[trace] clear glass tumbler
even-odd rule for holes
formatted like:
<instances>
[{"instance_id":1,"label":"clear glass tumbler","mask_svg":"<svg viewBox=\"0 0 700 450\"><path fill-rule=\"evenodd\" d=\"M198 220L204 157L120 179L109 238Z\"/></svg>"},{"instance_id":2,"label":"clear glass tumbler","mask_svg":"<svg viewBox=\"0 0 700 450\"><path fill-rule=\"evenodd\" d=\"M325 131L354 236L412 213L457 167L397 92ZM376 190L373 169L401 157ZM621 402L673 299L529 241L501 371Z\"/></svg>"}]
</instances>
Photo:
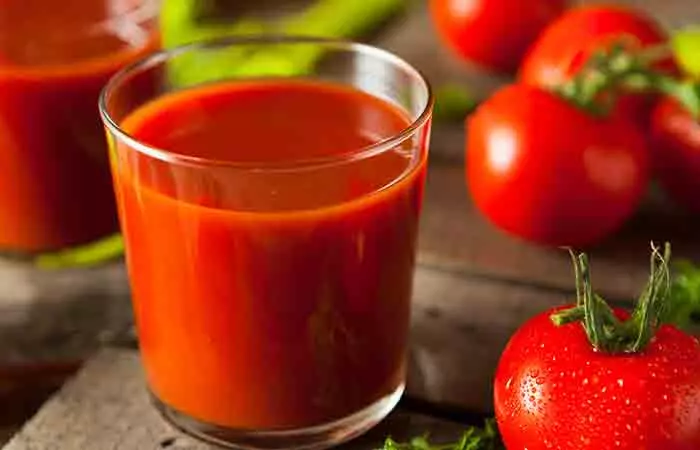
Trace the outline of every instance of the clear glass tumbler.
<instances>
[{"instance_id":1,"label":"clear glass tumbler","mask_svg":"<svg viewBox=\"0 0 700 450\"><path fill-rule=\"evenodd\" d=\"M109 78L126 65L158 48L157 22L158 0L133 0L118 2L87 0L63 0L58 4L51 0L3 0L0 10L0 168L0 252L24 255L52 251L96 240L117 231L118 225L105 144L97 106L99 94Z\"/></svg>"},{"instance_id":2,"label":"clear glass tumbler","mask_svg":"<svg viewBox=\"0 0 700 450\"><path fill-rule=\"evenodd\" d=\"M0 5L0 286L0 411L0 426L25 421L35 400L41 400L103 343L125 334L131 324L131 310L125 272L120 261L86 266L67 268L66 258L56 258L53 252L100 239L118 232L118 222L105 139L98 106L100 92L111 76L124 67L158 48L158 0L1 0ZM60 270L43 270L49 266Z\"/></svg>"},{"instance_id":3,"label":"clear glass tumbler","mask_svg":"<svg viewBox=\"0 0 700 450\"><path fill-rule=\"evenodd\" d=\"M427 160L433 98L426 80L406 62L388 52L362 44L312 38L262 37L218 40L157 53L117 74L104 89L100 106L110 145L110 158L126 252L141 352L150 390L157 407L171 423L193 435L224 446L243 448L322 448L350 439L374 425L391 411L404 391L411 294L417 232Z\"/></svg>"}]
</instances>

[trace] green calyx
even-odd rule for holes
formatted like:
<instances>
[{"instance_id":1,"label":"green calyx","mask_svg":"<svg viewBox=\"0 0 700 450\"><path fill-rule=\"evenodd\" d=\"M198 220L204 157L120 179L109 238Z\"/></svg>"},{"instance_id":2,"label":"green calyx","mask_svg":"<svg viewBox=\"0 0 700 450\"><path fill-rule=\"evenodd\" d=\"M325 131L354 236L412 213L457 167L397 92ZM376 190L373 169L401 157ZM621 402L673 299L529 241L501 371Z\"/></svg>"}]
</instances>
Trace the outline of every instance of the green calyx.
<instances>
[{"instance_id":1,"label":"green calyx","mask_svg":"<svg viewBox=\"0 0 700 450\"><path fill-rule=\"evenodd\" d=\"M553 314L551 319L555 325L560 326L574 322L581 322L590 342L597 350L609 353L638 353L645 349L662 323L668 309L667 298L670 288L670 277L668 267L670 256L670 244L666 243L663 254L652 244L649 279L629 318L620 319L605 300L593 292L591 283L588 259L585 254L576 255L572 253L576 283L576 291L577 299L576 306Z\"/></svg>"},{"instance_id":2,"label":"green calyx","mask_svg":"<svg viewBox=\"0 0 700 450\"><path fill-rule=\"evenodd\" d=\"M554 92L570 103L596 116L606 116L614 106L620 94L627 93L653 93L662 94L675 99L695 118L700 118L700 82L690 79L679 79L654 67L656 63L672 56L672 50L666 45L649 47L639 50L630 50L629 38L623 37L608 48L601 49L593 53L578 72L570 80L555 88Z\"/></svg>"}]
</instances>

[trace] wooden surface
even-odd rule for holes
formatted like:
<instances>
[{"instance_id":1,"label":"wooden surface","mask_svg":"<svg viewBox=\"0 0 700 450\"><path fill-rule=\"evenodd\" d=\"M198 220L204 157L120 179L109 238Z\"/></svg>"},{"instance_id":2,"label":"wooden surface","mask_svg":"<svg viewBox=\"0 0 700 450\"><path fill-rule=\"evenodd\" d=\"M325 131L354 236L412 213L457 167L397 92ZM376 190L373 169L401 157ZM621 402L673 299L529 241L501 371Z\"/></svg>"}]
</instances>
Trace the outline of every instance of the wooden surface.
<instances>
[{"instance_id":1,"label":"wooden surface","mask_svg":"<svg viewBox=\"0 0 700 450\"><path fill-rule=\"evenodd\" d=\"M407 392L410 397L430 400L441 405L455 405L472 411L488 411L491 407L491 380L499 352L513 329L534 312L566 301L566 294L488 281L442 270L421 267L416 273L408 388ZM207 448L173 431L147 404L136 349L104 351L40 411L8 446L6 450L93 449L156 449L161 442L175 442L178 448L195 450ZM392 420L353 448L368 448L389 433L393 435L398 431L422 433L431 425L410 415L407 423L405 414L399 413Z\"/></svg>"},{"instance_id":2,"label":"wooden surface","mask_svg":"<svg viewBox=\"0 0 700 450\"><path fill-rule=\"evenodd\" d=\"M537 246L507 236L489 224L475 209L469 199L462 165L442 163L435 161L429 174L420 237L420 261L426 264L460 271L468 274L550 288L569 290L573 287L569 257L565 251ZM596 248L589 250L596 289L606 296L622 299L631 299L638 293L648 274L649 241L670 240L673 244L675 258L689 258L700 261L700 241L696 237L698 220L650 199L648 203L624 229ZM595 211L591 211L591 220L595 220Z\"/></svg>"},{"instance_id":3,"label":"wooden surface","mask_svg":"<svg viewBox=\"0 0 700 450\"><path fill-rule=\"evenodd\" d=\"M487 412L490 407L490 379L499 353L511 332L524 320L543 309L567 300L573 283L567 254L559 250L545 249L513 239L492 228L473 208L464 183L462 161L464 133L461 124L434 124L429 174L419 246L419 268L416 273L409 394L417 398ZM0 260L0 439L14 428L3 426L25 418L77 367L77 362L106 344L133 344L127 282L123 266L119 263L96 269L45 273L24 264ZM676 256L700 260L700 241L694 235L700 219L686 216L657 197L651 197L643 209L618 235L591 251L594 283L603 294L622 301L635 295L647 274L648 240L672 240ZM506 80L457 61L436 40L424 3L420 1L406 15L392 22L371 42L393 51L421 69L435 86L447 82L462 84L483 98ZM671 28L700 20L700 3L696 0L630 0L616 2L642 6ZM66 430L79 436L80 430Z\"/></svg>"},{"instance_id":4,"label":"wooden surface","mask_svg":"<svg viewBox=\"0 0 700 450\"><path fill-rule=\"evenodd\" d=\"M214 448L194 440L178 432L164 422L151 405L144 387L140 363L135 351L123 350L106 350L96 357L85 368L42 408L3 449L10 450L151 450L166 448L173 450L206 450ZM398 410L385 422L363 437L342 447L350 450L370 449L379 447L386 436L402 439L429 431L436 442L457 438L462 427L458 424L418 415Z\"/></svg>"}]
</instances>

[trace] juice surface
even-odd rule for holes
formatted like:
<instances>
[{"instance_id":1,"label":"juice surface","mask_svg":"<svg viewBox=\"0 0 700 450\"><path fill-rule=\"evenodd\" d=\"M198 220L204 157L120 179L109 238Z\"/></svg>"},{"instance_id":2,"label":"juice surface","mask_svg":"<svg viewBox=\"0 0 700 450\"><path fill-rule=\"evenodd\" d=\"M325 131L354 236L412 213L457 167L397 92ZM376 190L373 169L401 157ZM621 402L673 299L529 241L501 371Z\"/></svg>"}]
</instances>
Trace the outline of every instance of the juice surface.
<instances>
[{"instance_id":1,"label":"juice surface","mask_svg":"<svg viewBox=\"0 0 700 450\"><path fill-rule=\"evenodd\" d=\"M130 0L114 1L82 0L0 0L0 251L31 253L52 250L93 240L117 230L117 223L104 136L97 105L99 93L109 77L122 67L157 46L152 20L125 14L141 1Z\"/></svg>"},{"instance_id":2,"label":"juice surface","mask_svg":"<svg viewBox=\"0 0 700 450\"><path fill-rule=\"evenodd\" d=\"M182 155L212 159L222 162L214 167L173 166L121 147L114 154L113 164L142 353L151 389L164 403L200 421L242 429L273 429L310 426L330 422L360 410L399 389L404 381L410 298L416 234L425 169L425 151L412 142L353 163L256 172L242 167L253 163L260 167L289 164L298 160L346 155L405 130L408 120L400 109L366 94L336 85L307 82L262 81L216 85L170 94L137 110L120 124L126 132L148 144Z\"/></svg>"}]
</instances>

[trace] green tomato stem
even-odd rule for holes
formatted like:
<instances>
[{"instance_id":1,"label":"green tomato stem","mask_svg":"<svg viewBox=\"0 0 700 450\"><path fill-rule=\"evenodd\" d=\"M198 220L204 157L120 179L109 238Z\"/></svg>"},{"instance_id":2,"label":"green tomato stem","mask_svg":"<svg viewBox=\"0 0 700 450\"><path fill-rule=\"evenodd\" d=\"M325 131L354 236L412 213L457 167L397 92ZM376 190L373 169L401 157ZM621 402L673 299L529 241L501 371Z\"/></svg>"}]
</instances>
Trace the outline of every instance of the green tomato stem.
<instances>
[{"instance_id":1,"label":"green tomato stem","mask_svg":"<svg viewBox=\"0 0 700 450\"><path fill-rule=\"evenodd\" d=\"M649 279L635 306L629 319L621 320L603 298L593 292L588 259L585 254L572 255L576 277L577 306L554 313L550 318L555 325L560 326L576 322L581 322L591 345L598 350L608 353L637 353L643 351L651 340L656 330L661 325L664 312L668 304L667 300L669 289L669 275L667 262L670 257L670 245L666 244L663 256L657 247L652 244Z\"/></svg>"},{"instance_id":2,"label":"green tomato stem","mask_svg":"<svg viewBox=\"0 0 700 450\"><path fill-rule=\"evenodd\" d=\"M562 98L593 115L606 116L614 105L620 93L624 92L641 93L660 93L676 99L696 119L700 118L700 83L692 80L680 80L655 68L654 64L671 56L671 49L666 45L650 47L637 52L628 50L624 47L624 38L608 49L596 52L592 55L581 70L569 81L554 89Z\"/></svg>"}]
</instances>

